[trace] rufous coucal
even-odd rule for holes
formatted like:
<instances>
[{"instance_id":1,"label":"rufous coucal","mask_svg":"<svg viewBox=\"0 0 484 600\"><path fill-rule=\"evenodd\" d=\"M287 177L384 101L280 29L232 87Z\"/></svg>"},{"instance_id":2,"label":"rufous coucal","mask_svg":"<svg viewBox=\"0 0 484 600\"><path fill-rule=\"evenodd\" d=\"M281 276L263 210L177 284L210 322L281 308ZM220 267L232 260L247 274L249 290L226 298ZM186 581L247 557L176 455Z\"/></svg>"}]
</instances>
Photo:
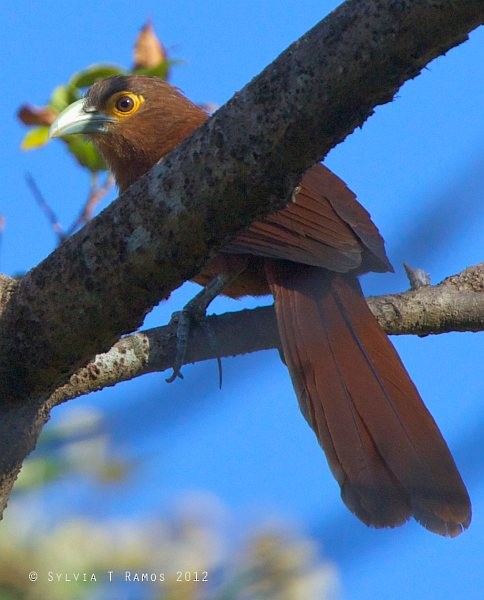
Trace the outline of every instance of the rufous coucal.
<instances>
[{"instance_id":1,"label":"rufous coucal","mask_svg":"<svg viewBox=\"0 0 484 600\"><path fill-rule=\"evenodd\" d=\"M404 523L410 516L435 533L454 537L470 525L471 511L469 496L445 441L393 347L368 308L356 276L367 271L391 271L380 234L367 213L343 182L319 163L305 173L288 206L249 227L240 234L194 278L204 285L216 275L243 271L223 292L229 296L273 294L282 350L304 416L315 433L341 490L341 495L348 508L368 526L391 527ZM78 133L86 134L102 153L122 192L208 119L208 115L165 81L141 76L116 76L94 83L84 99L77 101L60 114L51 129L52 137Z\"/></svg>"}]
</instances>

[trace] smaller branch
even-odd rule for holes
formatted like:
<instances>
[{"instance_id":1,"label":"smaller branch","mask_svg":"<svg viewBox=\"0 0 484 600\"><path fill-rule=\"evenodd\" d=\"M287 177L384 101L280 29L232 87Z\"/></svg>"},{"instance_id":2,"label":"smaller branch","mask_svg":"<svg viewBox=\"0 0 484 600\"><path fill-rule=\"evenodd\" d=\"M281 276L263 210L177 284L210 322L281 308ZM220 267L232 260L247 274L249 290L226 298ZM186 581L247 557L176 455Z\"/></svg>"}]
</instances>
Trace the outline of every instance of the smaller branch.
<instances>
[{"instance_id":1,"label":"smaller branch","mask_svg":"<svg viewBox=\"0 0 484 600\"><path fill-rule=\"evenodd\" d=\"M171 324L127 336L119 341L107 352L96 356L94 360L71 376L69 382L55 391L48 400L50 407L82 395L152 372L160 372L172 367L176 354L176 321ZM207 317L207 324L216 339L216 347L208 342L204 329L196 326L192 328L184 365L222 357L234 356L278 347L279 339L273 306L268 306L255 309Z\"/></svg>"},{"instance_id":2,"label":"smaller branch","mask_svg":"<svg viewBox=\"0 0 484 600\"><path fill-rule=\"evenodd\" d=\"M370 308L384 330L389 334L411 334L424 335L445 333L451 331L484 331L484 262L453 276L434 286L427 285L402 293L367 298ZM176 323L130 335L120 340L106 353L97 355L94 360L71 377L69 383L57 389L49 400L49 405L54 406L68 400L150 372L164 371L172 366L176 353ZM217 342L216 347L209 343L203 329L195 326L191 331L185 364L222 357L234 356L279 347L279 338L273 305L259 308L208 317L208 324Z\"/></svg>"}]
</instances>

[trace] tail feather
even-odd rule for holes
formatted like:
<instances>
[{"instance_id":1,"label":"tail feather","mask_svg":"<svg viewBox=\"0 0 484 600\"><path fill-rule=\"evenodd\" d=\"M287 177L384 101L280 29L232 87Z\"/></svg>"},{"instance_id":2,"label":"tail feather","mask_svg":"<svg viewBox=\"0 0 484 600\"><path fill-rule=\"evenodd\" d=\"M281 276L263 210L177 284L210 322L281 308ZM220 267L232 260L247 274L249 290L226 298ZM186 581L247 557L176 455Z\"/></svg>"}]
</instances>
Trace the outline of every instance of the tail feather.
<instances>
[{"instance_id":1,"label":"tail feather","mask_svg":"<svg viewBox=\"0 0 484 600\"><path fill-rule=\"evenodd\" d=\"M318 268L266 260L266 272L274 299L283 350L303 414L313 429L325 452L332 471L340 486L342 497L347 505L363 522L377 527L397 526L412 516L430 530L443 535L457 536L470 522L470 503L467 493L448 448L430 414L427 410L391 343L370 312L355 277L328 272Z\"/></svg>"}]
</instances>

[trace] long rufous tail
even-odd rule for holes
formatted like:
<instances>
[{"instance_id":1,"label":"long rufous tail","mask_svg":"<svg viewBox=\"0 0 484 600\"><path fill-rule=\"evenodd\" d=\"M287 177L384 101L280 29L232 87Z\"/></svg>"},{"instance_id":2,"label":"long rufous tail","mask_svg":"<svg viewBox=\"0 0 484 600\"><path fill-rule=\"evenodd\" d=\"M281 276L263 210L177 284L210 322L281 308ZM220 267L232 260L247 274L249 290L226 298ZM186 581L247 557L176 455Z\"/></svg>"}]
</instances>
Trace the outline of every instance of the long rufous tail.
<instances>
[{"instance_id":1,"label":"long rufous tail","mask_svg":"<svg viewBox=\"0 0 484 600\"><path fill-rule=\"evenodd\" d=\"M326 455L331 469L341 488L341 495L348 508L367 525L378 527L398 526L412 516L431 532L454 537L469 526L471 518L471 508L468 494L448 448L436 424L426 408L392 344L371 313L364 299L357 279L352 275L333 273L319 268L266 259L266 273L274 299L283 352L303 414L315 433Z\"/></svg>"}]
</instances>

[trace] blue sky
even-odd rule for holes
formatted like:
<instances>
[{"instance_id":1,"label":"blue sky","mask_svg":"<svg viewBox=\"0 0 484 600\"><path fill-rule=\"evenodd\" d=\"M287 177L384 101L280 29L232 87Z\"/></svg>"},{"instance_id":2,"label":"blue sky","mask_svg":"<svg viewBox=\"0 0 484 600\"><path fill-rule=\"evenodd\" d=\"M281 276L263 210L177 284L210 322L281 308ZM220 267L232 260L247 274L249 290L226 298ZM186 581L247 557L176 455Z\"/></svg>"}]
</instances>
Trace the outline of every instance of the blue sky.
<instances>
[{"instance_id":1,"label":"blue sky","mask_svg":"<svg viewBox=\"0 0 484 600\"><path fill-rule=\"evenodd\" d=\"M163 374L149 376L72 403L78 407L84 402L104 412L113 426L112 447L144 461L131 484L106 496L101 508L86 490L59 486L59 503L98 516L156 513L191 489L205 489L219 496L243 524L275 514L298 523L300 528L318 538L326 555L335 561L340 571L344 599L359 600L401 597L424 599L481 598L484 587L484 485L483 334L453 334L423 338L404 337L393 340L454 454L473 501L474 517L470 530L455 540L440 539L412 523L398 530L375 531L365 528L345 509L313 435L300 416L287 373L274 351L224 361L224 388L218 391L215 364L209 363L185 369L185 381L166 386ZM4 189L0 211L8 219L0 257L1 271L11 274L28 270L53 249L55 239L33 201L23 179L29 170L65 224L73 219L87 190L87 176L76 168L58 142L31 154L18 150L25 129L15 120L16 109L24 102L43 104L54 86L67 80L72 73L96 61L130 65L133 39L148 16L171 54L185 62L174 70L172 79L193 101L223 104L291 43L336 6L339 2L254 0L238 1L114 2L35 0L4 5L2 124L1 164ZM483 260L484 222L482 183L484 156L482 151L484 88L482 78L484 32L473 32L470 41L430 64L420 76L405 85L394 102L378 108L374 116L327 157L326 164L348 183L371 213L384 236L396 275L369 275L362 280L367 293L375 294L406 289L402 261L429 271L434 282ZM164 323L197 288L189 283L146 319L148 327ZM216 312L256 305L256 301L215 301ZM63 406L55 411L58 419L71 408ZM140 481L146 492L139 498Z\"/></svg>"}]
</instances>

